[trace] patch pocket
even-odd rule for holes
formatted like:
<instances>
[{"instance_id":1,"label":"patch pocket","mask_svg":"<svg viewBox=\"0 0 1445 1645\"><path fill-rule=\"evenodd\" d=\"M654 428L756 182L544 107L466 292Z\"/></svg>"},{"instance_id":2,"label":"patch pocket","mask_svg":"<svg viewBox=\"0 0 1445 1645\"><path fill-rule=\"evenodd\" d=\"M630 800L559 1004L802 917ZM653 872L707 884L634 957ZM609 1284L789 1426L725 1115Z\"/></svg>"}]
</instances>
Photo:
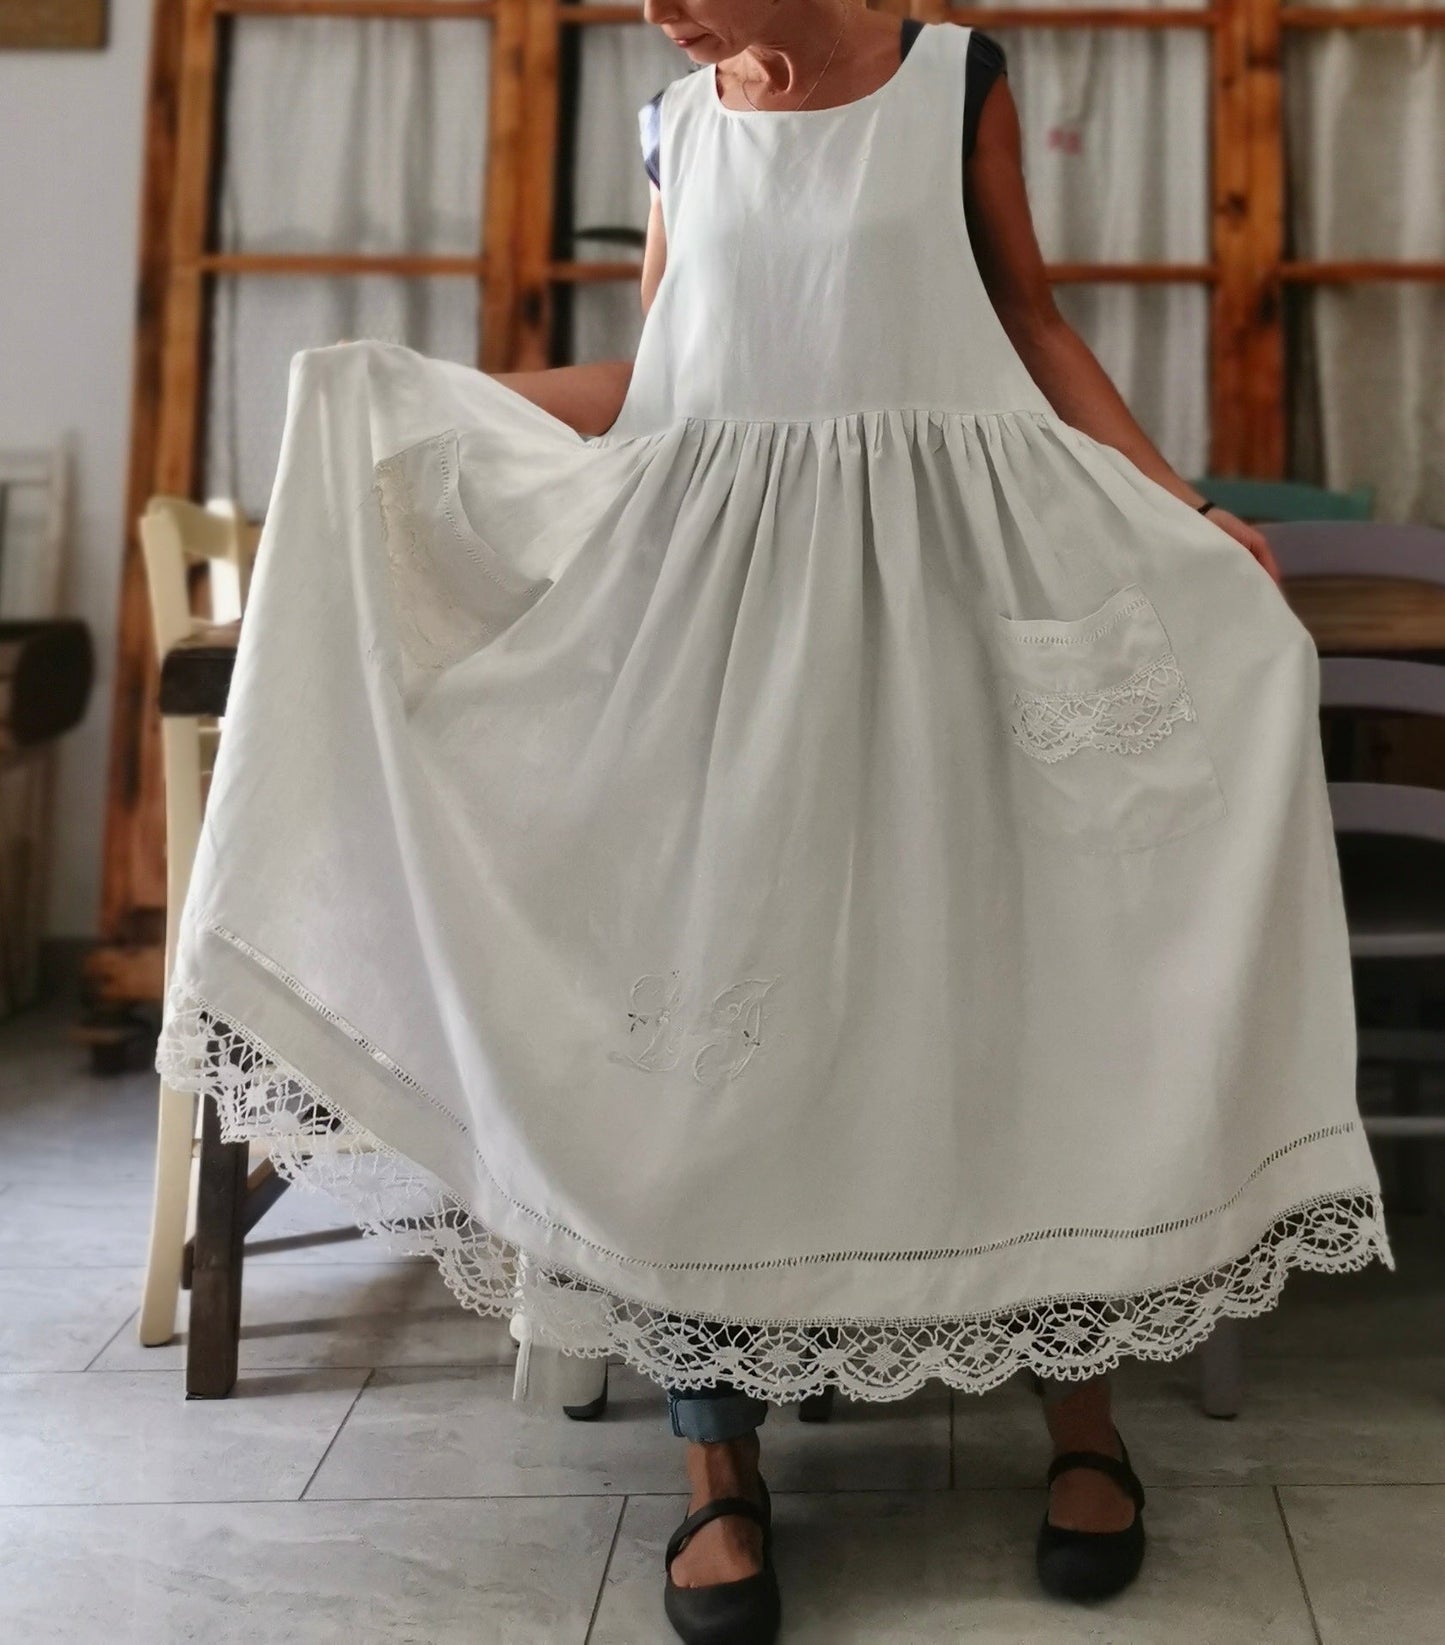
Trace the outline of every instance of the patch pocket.
<instances>
[{"instance_id":1,"label":"patch pocket","mask_svg":"<svg viewBox=\"0 0 1445 1645\"><path fill-rule=\"evenodd\" d=\"M1108 854L1151 847L1187 834L1226 813L1225 800L1189 688L1158 613L1140 585L1131 582L1093 610L1075 619L1017 618L993 612L992 636L1009 738L1009 775L1021 823L1031 832L1082 851Z\"/></svg>"},{"instance_id":2,"label":"patch pocket","mask_svg":"<svg viewBox=\"0 0 1445 1645\"><path fill-rule=\"evenodd\" d=\"M533 578L508 563L473 526L461 506L458 485L458 431L450 428L376 463L373 483L381 514L393 605L400 642L412 669L428 673L448 668L499 637L552 586L551 578Z\"/></svg>"}]
</instances>

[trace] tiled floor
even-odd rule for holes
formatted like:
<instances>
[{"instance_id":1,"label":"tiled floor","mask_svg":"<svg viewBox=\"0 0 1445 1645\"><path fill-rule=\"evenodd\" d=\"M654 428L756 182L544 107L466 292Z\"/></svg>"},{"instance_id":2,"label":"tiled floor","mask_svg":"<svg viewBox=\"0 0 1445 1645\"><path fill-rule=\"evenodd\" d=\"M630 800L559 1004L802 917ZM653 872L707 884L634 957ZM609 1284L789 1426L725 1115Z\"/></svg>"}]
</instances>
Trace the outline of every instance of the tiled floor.
<instances>
[{"instance_id":1,"label":"tiled floor","mask_svg":"<svg viewBox=\"0 0 1445 1645\"><path fill-rule=\"evenodd\" d=\"M58 1010L0 1027L0 1639L63 1645L278 1642L293 1645L647 1645L672 1639L661 1612L661 1546L681 1512L679 1456L654 1385L614 1367L609 1415L591 1426L510 1402L511 1346L504 1327L462 1311L425 1261L394 1260L338 1225L325 1203L292 1192L261 1225L246 1271L243 1376L231 1400L187 1403L181 1385L182 1343L145 1351L133 1335L148 1213L154 1078L93 1079ZM1197 1409L1193 1359L1117 1372L1119 1422L1149 1493L1145 1573L1123 1596L1088 1608L1051 1601L1036 1591L1031 1560L1047 1448L1034 1400L1016 1384L978 1400L935 1389L896 1405L842 1407L831 1427L802 1426L778 1409L763 1429L767 1472L775 1496L788 1645L1065 1645L1438 1645L1445 1640L1445 1225L1439 1215L1394 1219L1399 1273L1292 1277L1279 1310L1248 1326L1249 1382L1244 1412L1233 1422L1210 1422Z\"/></svg>"}]
</instances>

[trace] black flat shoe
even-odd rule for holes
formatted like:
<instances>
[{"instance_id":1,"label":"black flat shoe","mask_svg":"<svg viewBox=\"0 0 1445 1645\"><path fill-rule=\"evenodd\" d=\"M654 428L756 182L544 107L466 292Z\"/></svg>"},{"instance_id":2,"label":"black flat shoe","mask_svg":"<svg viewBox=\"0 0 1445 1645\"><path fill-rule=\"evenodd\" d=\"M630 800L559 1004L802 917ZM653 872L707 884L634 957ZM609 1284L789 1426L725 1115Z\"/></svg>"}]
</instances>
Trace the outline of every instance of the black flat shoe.
<instances>
[{"instance_id":1,"label":"black flat shoe","mask_svg":"<svg viewBox=\"0 0 1445 1645\"><path fill-rule=\"evenodd\" d=\"M1145 1497L1143 1488L1129 1461L1127 1449L1116 1427L1122 1458L1091 1450L1066 1451L1052 1458L1045 1483L1051 1485L1059 1474L1074 1467L1092 1467L1110 1476L1128 1492L1136 1505L1133 1523L1118 1531L1088 1531L1059 1527L1049 1522L1047 1507L1037 1537L1036 1566L1044 1590L1060 1598L1091 1599L1106 1597L1125 1587L1139 1572L1146 1544L1142 1516Z\"/></svg>"},{"instance_id":2,"label":"black flat shoe","mask_svg":"<svg viewBox=\"0 0 1445 1645\"><path fill-rule=\"evenodd\" d=\"M666 1615L677 1635L688 1645L773 1645L781 1620L780 1594L772 1562L771 1503L765 1483L759 1478L762 1505L742 1497L716 1498L685 1518L669 1539L665 1555L667 1574L664 1597ZM708 1522L729 1515L741 1515L761 1525L763 1533L762 1570L742 1579L697 1587L678 1587L670 1576L671 1566L693 1535Z\"/></svg>"}]
</instances>

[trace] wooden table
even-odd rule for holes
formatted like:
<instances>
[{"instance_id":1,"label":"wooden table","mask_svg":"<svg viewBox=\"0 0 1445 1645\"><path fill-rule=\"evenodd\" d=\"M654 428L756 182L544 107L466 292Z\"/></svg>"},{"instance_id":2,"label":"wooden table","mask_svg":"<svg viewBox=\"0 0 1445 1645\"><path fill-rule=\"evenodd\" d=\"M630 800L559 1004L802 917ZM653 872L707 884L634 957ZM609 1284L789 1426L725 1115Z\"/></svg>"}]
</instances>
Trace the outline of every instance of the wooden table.
<instances>
[{"instance_id":1,"label":"wooden table","mask_svg":"<svg viewBox=\"0 0 1445 1645\"><path fill-rule=\"evenodd\" d=\"M1293 609L1309 629L1321 654L1394 654L1413 651L1445 653L1445 589L1418 583L1332 577L1286 581L1283 590ZM167 654L160 674L160 711L164 714L223 714L240 631L240 620L205 628Z\"/></svg>"}]
</instances>

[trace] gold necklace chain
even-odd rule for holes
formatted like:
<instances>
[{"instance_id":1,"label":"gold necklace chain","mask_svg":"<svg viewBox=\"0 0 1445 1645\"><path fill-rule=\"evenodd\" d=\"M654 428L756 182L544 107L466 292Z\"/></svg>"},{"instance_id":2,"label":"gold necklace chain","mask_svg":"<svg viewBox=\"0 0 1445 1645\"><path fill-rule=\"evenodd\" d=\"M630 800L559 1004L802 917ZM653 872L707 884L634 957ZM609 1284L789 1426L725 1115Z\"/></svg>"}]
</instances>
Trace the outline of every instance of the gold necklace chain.
<instances>
[{"instance_id":1,"label":"gold necklace chain","mask_svg":"<svg viewBox=\"0 0 1445 1645\"><path fill-rule=\"evenodd\" d=\"M844 21L822 68L803 100L791 110L781 112L794 112L802 108L817 88L832 61L848 23L848 14L845 13ZM757 112L780 112L758 109L747 90L746 83L739 79L738 86L749 105Z\"/></svg>"}]
</instances>

